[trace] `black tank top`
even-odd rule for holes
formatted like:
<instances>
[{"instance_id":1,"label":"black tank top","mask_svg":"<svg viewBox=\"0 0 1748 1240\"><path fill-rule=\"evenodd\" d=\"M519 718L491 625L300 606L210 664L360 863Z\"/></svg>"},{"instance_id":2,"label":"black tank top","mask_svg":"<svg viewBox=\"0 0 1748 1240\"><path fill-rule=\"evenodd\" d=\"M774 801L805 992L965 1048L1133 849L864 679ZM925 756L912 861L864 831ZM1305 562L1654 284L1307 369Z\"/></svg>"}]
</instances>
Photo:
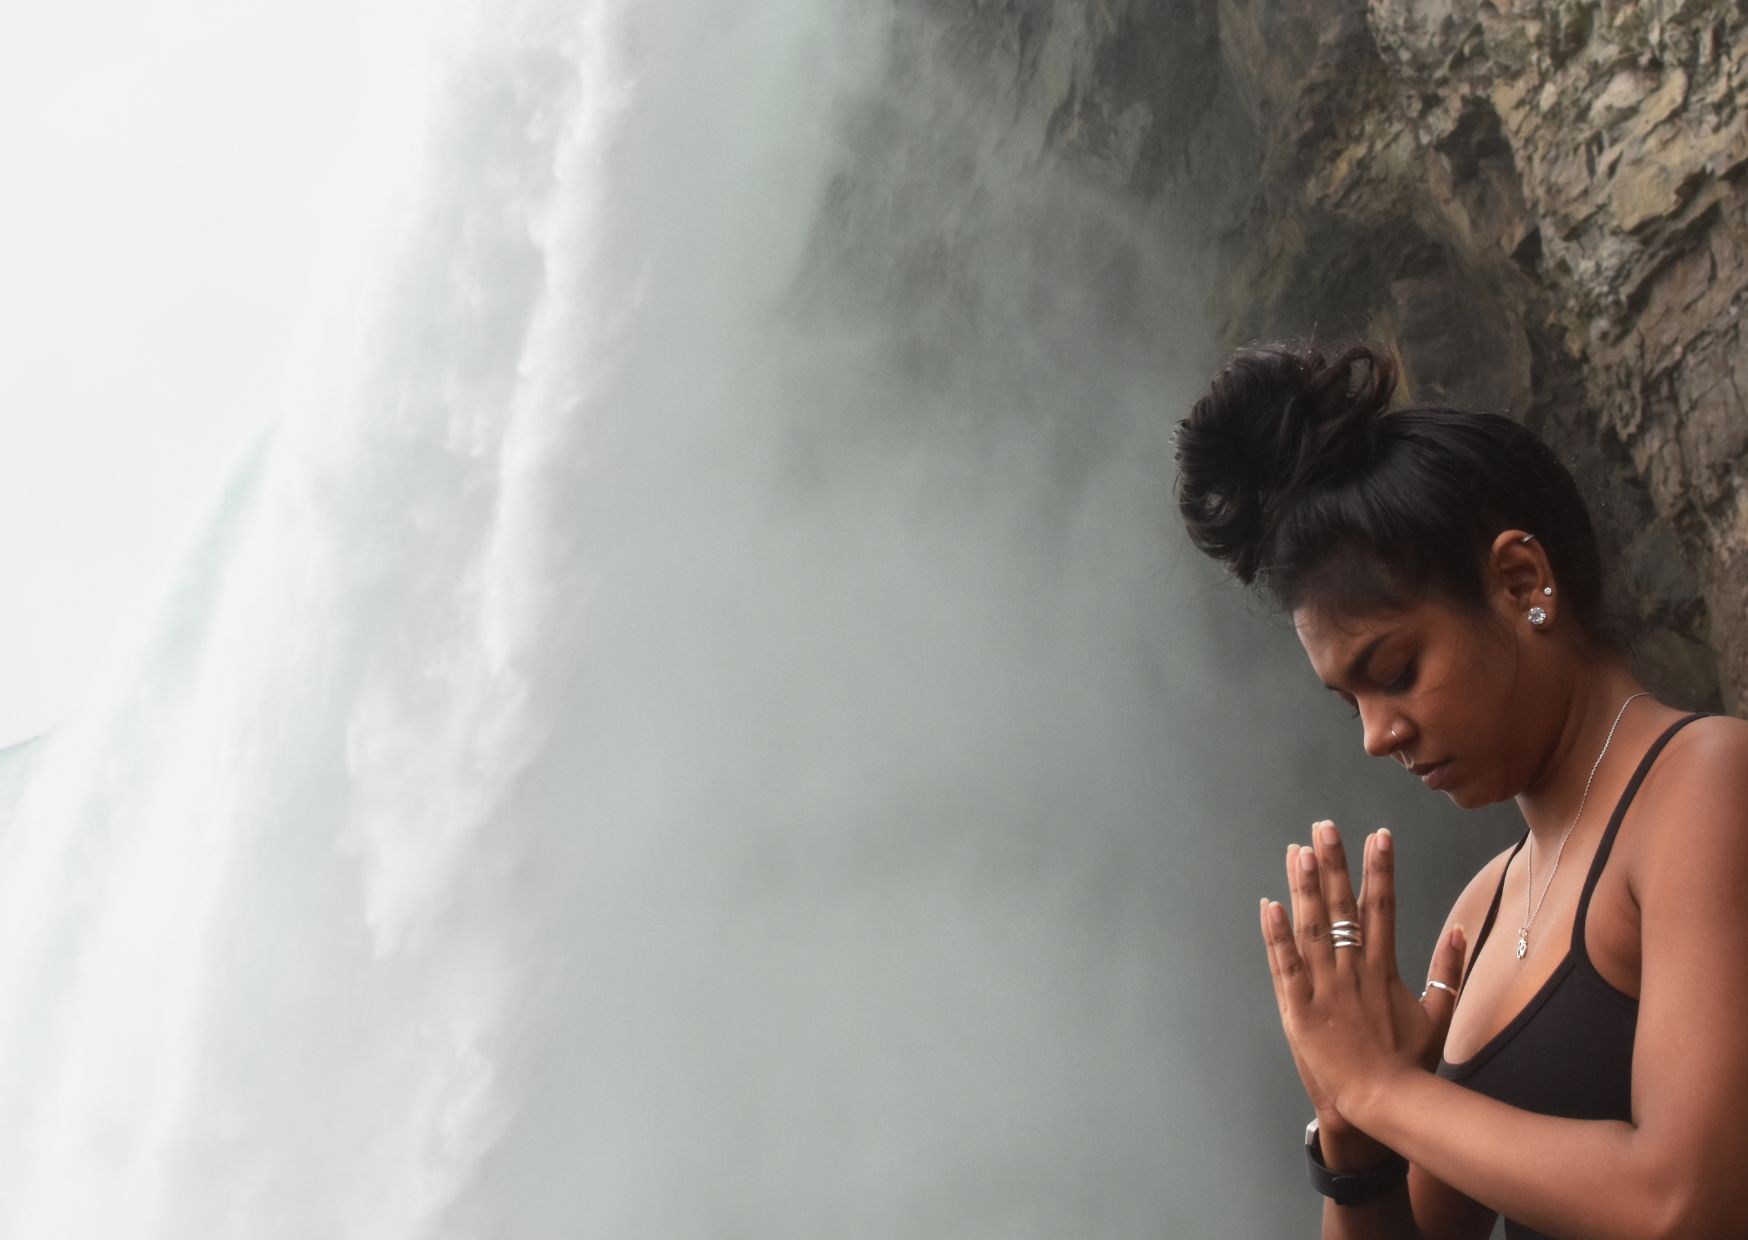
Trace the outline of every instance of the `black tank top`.
<instances>
[{"instance_id":1,"label":"black tank top","mask_svg":"<svg viewBox=\"0 0 1748 1240\"><path fill-rule=\"evenodd\" d=\"M1626 810L1658 755L1677 731L1705 714L1693 714L1675 722L1650 746L1620 798L1599 842L1577 906L1570 948L1556 969L1515 1018L1468 1060L1454 1065L1440 1058L1437 1074L1520 1109L1567 1118L1631 1120L1631 1070L1638 1002L1606 981L1593 966L1584 944L1587 909ZM1528 838L1527 830L1509 856L1463 979L1465 985L1494 924L1500 906L1506 871ZM1547 1240L1544 1234L1507 1218L1505 1225L1506 1240Z\"/></svg>"}]
</instances>

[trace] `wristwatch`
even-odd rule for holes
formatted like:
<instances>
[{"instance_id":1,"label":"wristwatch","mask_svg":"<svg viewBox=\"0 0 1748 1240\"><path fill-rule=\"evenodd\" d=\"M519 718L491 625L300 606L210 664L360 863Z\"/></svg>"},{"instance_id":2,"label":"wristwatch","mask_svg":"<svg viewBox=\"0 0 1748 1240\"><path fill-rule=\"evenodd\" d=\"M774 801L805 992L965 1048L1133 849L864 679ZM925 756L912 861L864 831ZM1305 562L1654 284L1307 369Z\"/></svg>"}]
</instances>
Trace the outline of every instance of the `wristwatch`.
<instances>
[{"instance_id":1,"label":"wristwatch","mask_svg":"<svg viewBox=\"0 0 1748 1240\"><path fill-rule=\"evenodd\" d=\"M1361 1171L1333 1171L1324 1163L1320 1145L1318 1120L1314 1118L1306 1127L1306 1150L1311 1184L1321 1193L1343 1206L1359 1206L1378 1200L1390 1194L1406 1177L1409 1164L1406 1159L1391 1151L1385 1162Z\"/></svg>"}]
</instances>

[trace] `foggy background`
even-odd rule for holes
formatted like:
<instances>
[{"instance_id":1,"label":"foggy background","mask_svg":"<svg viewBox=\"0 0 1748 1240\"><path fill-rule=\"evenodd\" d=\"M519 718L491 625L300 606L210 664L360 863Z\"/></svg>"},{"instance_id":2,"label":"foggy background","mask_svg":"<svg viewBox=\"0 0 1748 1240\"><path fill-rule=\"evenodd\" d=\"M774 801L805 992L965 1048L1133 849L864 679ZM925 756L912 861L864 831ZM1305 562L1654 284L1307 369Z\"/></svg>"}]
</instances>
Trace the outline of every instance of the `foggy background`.
<instances>
[{"instance_id":1,"label":"foggy background","mask_svg":"<svg viewBox=\"0 0 1748 1240\"><path fill-rule=\"evenodd\" d=\"M1320 1202L1303 1181L1304 1102L1280 1034L1255 923L1258 896L1282 894L1283 847L1329 815L1353 837L1387 823L1402 847L1404 974L1421 977L1432 936L1469 873L1510 837L1516 814L1465 815L1361 750L1358 724L1310 675L1291 632L1185 548L1171 500L1171 429L1219 359L1200 308L1209 273L1191 221L1163 221L1005 145L1003 111L944 54L927 13L865 1L529 3L435 8L388 45L395 69L337 221L265 427L232 470L83 709L0 764L0 1107L0 1236L1253 1236L1315 1233ZM271 253L277 228L259 220L242 251Z\"/></svg>"}]
</instances>

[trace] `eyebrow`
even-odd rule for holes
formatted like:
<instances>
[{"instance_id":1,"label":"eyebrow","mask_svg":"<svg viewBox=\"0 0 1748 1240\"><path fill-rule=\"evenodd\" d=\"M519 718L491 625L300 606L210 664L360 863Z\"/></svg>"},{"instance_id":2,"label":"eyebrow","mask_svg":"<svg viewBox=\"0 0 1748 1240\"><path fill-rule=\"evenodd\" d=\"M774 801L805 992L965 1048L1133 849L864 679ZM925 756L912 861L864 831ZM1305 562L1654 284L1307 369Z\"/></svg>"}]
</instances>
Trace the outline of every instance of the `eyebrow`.
<instances>
[{"instance_id":1,"label":"eyebrow","mask_svg":"<svg viewBox=\"0 0 1748 1240\"><path fill-rule=\"evenodd\" d=\"M1350 684L1366 674L1371 659L1380 646L1394 634L1394 630L1375 637L1362 648L1350 662L1345 674L1346 679ZM1325 683L1325 687L1332 691L1339 692L1341 687Z\"/></svg>"}]
</instances>

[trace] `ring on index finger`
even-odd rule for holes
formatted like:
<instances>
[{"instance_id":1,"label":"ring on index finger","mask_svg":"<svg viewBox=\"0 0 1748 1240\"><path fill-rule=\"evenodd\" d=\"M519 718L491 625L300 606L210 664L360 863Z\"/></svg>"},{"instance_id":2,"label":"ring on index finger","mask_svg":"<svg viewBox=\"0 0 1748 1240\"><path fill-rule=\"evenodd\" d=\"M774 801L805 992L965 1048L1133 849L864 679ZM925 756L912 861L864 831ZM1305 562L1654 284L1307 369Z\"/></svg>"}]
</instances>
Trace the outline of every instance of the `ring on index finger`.
<instances>
[{"instance_id":1,"label":"ring on index finger","mask_svg":"<svg viewBox=\"0 0 1748 1240\"><path fill-rule=\"evenodd\" d=\"M1429 979L1427 983L1427 989L1421 993L1422 1000L1431 989L1438 989L1451 995L1454 1001L1457 994L1456 989L1447 983L1434 979Z\"/></svg>"},{"instance_id":2,"label":"ring on index finger","mask_svg":"<svg viewBox=\"0 0 1748 1240\"><path fill-rule=\"evenodd\" d=\"M1363 933L1359 923L1351 920L1342 920L1331 923L1331 941L1334 948L1354 948L1363 949L1364 944Z\"/></svg>"}]
</instances>

